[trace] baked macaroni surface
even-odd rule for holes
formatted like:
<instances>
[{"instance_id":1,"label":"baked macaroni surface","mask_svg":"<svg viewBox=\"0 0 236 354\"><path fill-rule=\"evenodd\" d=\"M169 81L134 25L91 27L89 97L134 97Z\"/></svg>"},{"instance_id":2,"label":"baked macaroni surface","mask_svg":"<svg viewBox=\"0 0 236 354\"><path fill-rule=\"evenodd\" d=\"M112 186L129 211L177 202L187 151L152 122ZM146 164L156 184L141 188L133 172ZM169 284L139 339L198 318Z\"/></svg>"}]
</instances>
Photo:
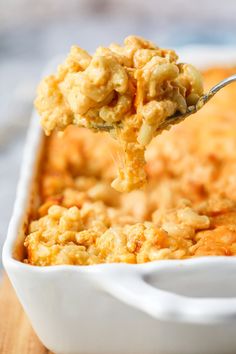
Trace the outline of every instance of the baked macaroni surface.
<instances>
[{"instance_id":1,"label":"baked macaroni surface","mask_svg":"<svg viewBox=\"0 0 236 354\"><path fill-rule=\"evenodd\" d=\"M193 66L188 64L178 63L178 57L173 50L159 48L153 43L137 36L128 36L124 42L124 47L113 43L107 48L99 47L92 57L78 46L73 46L68 56L63 64L59 66L56 74L49 76L42 81L38 89L38 94L35 105L41 117L41 123L48 135L56 129L63 129L72 124L89 128L98 131L100 127L105 128L109 127L111 135L120 142L121 149L118 167L118 175L112 183L113 188L121 192L126 192L143 187L147 179L145 168L145 150L152 138L161 132L160 126L166 119L177 112L185 113L188 107L196 103L203 92L203 88L201 75Z\"/></svg>"},{"instance_id":2,"label":"baked macaroni surface","mask_svg":"<svg viewBox=\"0 0 236 354\"><path fill-rule=\"evenodd\" d=\"M63 134L55 132L46 139L44 159L39 176L40 202L29 225L26 234L25 244L27 255L25 262L39 266L64 264L85 265L116 262L139 263L165 259L183 259L192 257L217 255L230 256L236 255L236 102L235 97L236 85L232 84L215 97L193 117L154 138L146 152L146 170L148 182L144 189L125 193L116 192L110 185L116 174L114 159L119 152L116 141L105 133L94 133L86 129L73 126L67 128ZM204 73L205 90L222 79L234 73L236 69L213 68ZM83 63L87 66L86 54Z\"/></svg>"}]
</instances>

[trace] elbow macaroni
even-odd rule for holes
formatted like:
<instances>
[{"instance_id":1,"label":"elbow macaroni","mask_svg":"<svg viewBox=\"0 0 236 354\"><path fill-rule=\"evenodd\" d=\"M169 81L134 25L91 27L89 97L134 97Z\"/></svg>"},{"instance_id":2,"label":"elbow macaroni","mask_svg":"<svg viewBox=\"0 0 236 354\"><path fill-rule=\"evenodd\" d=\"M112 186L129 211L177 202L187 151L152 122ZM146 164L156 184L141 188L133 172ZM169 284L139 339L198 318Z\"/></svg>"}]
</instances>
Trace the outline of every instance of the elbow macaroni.
<instances>
[{"instance_id":1,"label":"elbow macaroni","mask_svg":"<svg viewBox=\"0 0 236 354\"><path fill-rule=\"evenodd\" d=\"M175 52L171 50L161 49L151 42L136 36L128 36L124 42L124 47L113 43L107 48L99 47L92 57L78 46L73 46L65 62L59 67L56 75L52 75L44 79L39 86L35 105L41 117L41 122L47 135L56 129L63 129L72 124L83 126L96 130L96 125L108 125L113 127L112 136L119 140L124 152L123 164L118 168L118 176L111 186L122 192L142 187L146 181L144 152L146 146L157 133L158 126L168 117L178 111L184 113L189 105L195 104L203 92L201 74L191 65L177 63L178 58Z\"/></svg>"}]
</instances>

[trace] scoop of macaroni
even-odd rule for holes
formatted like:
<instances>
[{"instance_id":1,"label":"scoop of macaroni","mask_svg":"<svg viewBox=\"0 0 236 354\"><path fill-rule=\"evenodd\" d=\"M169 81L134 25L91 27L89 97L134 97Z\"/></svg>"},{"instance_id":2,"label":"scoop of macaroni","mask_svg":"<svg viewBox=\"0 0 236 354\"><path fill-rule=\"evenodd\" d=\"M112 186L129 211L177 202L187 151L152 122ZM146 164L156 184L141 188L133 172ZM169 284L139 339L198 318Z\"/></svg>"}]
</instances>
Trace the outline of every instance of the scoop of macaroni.
<instances>
[{"instance_id":1,"label":"scoop of macaroni","mask_svg":"<svg viewBox=\"0 0 236 354\"><path fill-rule=\"evenodd\" d=\"M84 50L76 46L72 47L70 52L64 63L59 66L56 74L48 76L40 83L35 105L41 117L41 123L47 135L56 129L62 130L72 124L97 130L101 127L112 127L110 134L119 141L122 150L122 157L118 163L118 176L112 183L113 188L121 192L140 188L146 183L145 160L145 148L160 131L159 127L165 119L177 112L185 113L188 106L194 105L202 94L203 90L201 75L193 66L188 64L178 63L178 57L174 51L157 47L154 43L136 36L128 36L124 42L124 47L113 43L107 48L99 47L92 57Z\"/></svg>"}]
</instances>

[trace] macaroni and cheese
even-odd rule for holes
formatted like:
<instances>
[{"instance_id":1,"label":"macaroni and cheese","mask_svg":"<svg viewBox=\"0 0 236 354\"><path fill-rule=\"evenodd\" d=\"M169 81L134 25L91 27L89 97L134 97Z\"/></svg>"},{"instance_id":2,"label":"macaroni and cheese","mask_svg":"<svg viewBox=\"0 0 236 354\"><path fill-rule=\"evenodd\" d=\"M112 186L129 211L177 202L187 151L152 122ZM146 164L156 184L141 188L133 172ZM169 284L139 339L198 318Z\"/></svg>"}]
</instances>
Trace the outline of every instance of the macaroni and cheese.
<instances>
[{"instance_id":1,"label":"macaroni and cheese","mask_svg":"<svg viewBox=\"0 0 236 354\"><path fill-rule=\"evenodd\" d=\"M153 139L147 148L146 157L147 162L146 169L148 182L144 188L121 194L109 186L116 173L116 165L120 152L117 142L106 133L95 133L88 129L71 126L65 129L64 133L53 132L51 136L46 138L44 156L39 175L39 187L40 201L33 213L26 232L25 246L27 254L25 262L39 266L63 264L85 265L115 262L140 263L165 259L182 259L194 257L215 255L232 256L236 255L236 112L235 91L236 85L232 84L211 100L194 118L190 118ZM214 68L204 72L204 83L206 90L224 78L234 73L235 69Z\"/></svg>"},{"instance_id":2,"label":"macaroni and cheese","mask_svg":"<svg viewBox=\"0 0 236 354\"><path fill-rule=\"evenodd\" d=\"M161 49L151 42L142 38L134 36L128 36L124 42L124 47L113 43L107 48L99 47L92 57L84 50L76 46L72 47L70 52L64 63L59 66L56 74L46 77L40 84L35 105L41 117L41 122L47 135L56 129L63 129L72 124L96 130L109 128L111 135L120 141L121 149L117 177L112 183L113 188L121 192L126 192L143 187L146 182L145 159L144 155L146 147L155 135L161 132L160 126L163 121L177 112L185 113L188 106L196 104L203 91L201 75L192 65L179 63L177 55L173 50Z\"/></svg>"}]
</instances>

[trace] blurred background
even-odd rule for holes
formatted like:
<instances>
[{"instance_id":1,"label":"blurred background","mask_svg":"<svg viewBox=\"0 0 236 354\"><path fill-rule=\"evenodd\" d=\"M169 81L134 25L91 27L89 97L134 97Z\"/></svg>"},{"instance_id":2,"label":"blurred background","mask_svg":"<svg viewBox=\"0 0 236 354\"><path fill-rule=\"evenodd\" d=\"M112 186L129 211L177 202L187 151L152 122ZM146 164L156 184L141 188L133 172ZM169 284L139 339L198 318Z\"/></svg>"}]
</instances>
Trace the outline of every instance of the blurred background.
<instances>
[{"instance_id":1,"label":"blurred background","mask_svg":"<svg viewBox=\"0 0 236 354\"><path fill-rule=\"evenodd\" d=\"M191 44L221 45L223 50L224 46L236 46L236 0L230 0L219 1L213 0L86 0L0 0L0 168L0 250L5 237L9 219L11 214L22 155L22 149L31 112L36 86L42 71L49 60L55 56L66 53L72 44L77 44L91 52L99 45L106 45L112 42L122 42L125 36L132 34L140 35L152 40L161 46L177 48Z\"/></svg>"}]
</instances>

